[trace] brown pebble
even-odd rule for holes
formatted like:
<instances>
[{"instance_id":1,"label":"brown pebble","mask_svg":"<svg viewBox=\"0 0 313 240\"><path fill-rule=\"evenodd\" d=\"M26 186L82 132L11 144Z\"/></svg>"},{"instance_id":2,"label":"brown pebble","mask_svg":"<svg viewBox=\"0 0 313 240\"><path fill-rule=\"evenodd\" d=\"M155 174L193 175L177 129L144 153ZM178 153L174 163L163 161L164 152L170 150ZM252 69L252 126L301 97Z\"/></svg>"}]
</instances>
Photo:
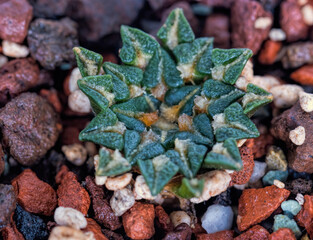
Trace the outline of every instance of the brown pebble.
<instances>
[{"instance_id":1,"label":"brown pebble","mask_svg":"<svg viewBox=\"0 0 313 240\"><path fill-rule=\"evenodd\" d=\"M305 24L305 23L302 16L301 9L301 8L297 2L298 1L284 1L280 6L280 24L282 29L286 34L287 40L288 42L292 42L297 41L301 39L305 39L308 35L309 26Z\"/></svg>"},{"instance_id":2,"label":"brown pebble","mask_svg":"<svg viewBox=\"0 0 313 240\"><path fill-rule=\"evenodd\" d=\"M313 64L313 43L311 42L298 42L293 44L289 45L285 48L285 53L282 58L282 61L283 67L287 69L292 68L296 68L301 66L305 64Z\"/></svg>"},{"instance_id":3,"label":"brown pebble","mask_svg":"<svg viewBox=\"0 0 313 240\"><path fill-rule=\"evenodd\" d=\"M62 180L69 171L68 167L66 165L62 165L60 169L56 175L55 178L55 182L58 184L60 184Z\"/></svg>"},{"instance_id":4,"label":"brown pebble","mask_svg":"<svg viewBox=\"0 0 313 240\"><path fill-rule=\"evenodd\" d=\"M182 223L175 227L175 229L171 232L166 234L166 236L162 239L165 240L190 240L192 235L192 231L189 225L185 223Z\"/></svg>"},{"instance_id":5,"label":"brown pebble","mask_svg":"<svg viewBox=\"0 0 313 240\"><path fill-rule=\"evenodd\" d=\"M40 92L40 96L44 97L54 108L56 112L61 113L62 111L62 105L58 96L58 92L54 89L46 90L48 89L41 89Z\"/></svg>"},{"instance_id":6,"label":"brown pebble","mask_svg":"<svg viewBox=\"0 0 313 240\"><path fill-rule=\"evenodd\" d=\"M6 227L1 231L3 240L24 240L24 238L22 234L20 233L16 227L15 222L12 220L10 225Z\"/></svg>"},{"instance_id":7,"label":"brown pebble","mask_svg":"<svg viewBox=\"0 0 313 240\"><path fill-rule=\"evenodd\" d=\"M229 22L229 18L227 15L223 14L213 14L207 17L202 35L205 37L214 37L214 46L218 48L226 48L224 49L230 48L230 39Z\"/></svg>"},{"instance_id":8,"label":"brown pebble","mask_svg":"<svg viewBox=\"0 0 313 240\"><path fill-rule=\"evenodd\" d=\"M279 229L275 232L274 232L270 235L269 240L296 240L296 238L292 230L288 228L281 228Z\"/></svg>"},{"instance_id":9,"label":"brown pebble","mask_svg":"<svg viewBox=\"0 0 313 240\"><path fill-rule=\"evenodd\" d=\"M304 111L301 107L298 101L293 107L285 111L280 115L272 119L272 127L271 132L274 137L281 140L285 142L288 153L287 158L289 167L296 171L301 172L313 173L313 160L312 156L313 148L312 141L313 143L313 112L308 113ZM289 137L289 132L299 126L304 127L305 131L305 140L303 144L297 145L292 142Z\"/></svg>"},{"instance_id":10,"label":"brown pebble","mask_svg":"<svg viewBox=\"0 0 313 240\"><path fill-rule=\"evenodd\" d=\"M72 172L68 172L64 177L61 182L57 190L58 200L58 206L66 207L70 207L75 209L81 212L85 215L89 212L88 211L90 204L90 198L87 191L83 188L77 180L77 179L76 175Z\"/></svg>"},{"instance_id":11,"label":"brown pebble","mask_svg":"<svg viewBox=\"0 0 313 240\"><path fill-rule=\"evenodd\" d=\"M9 147L11 156L23 165L29 166L39 162L40 160L55 143L58 138L59 132L63 129L59 121L59 117L50 104L43 98L34 93L23 93L8 103L7 103L5 107L1 109L0 116L0 128L2 128L3 141L6 147Z\"/></svg>"},{"instance_id":12,"label":"brown pebble","mask_svg":"<svg viewBox=\"0 0 313 240\"><path fill-rule=\"evenodd\" d=\"M208 234L200 234L196 235L197 239L198 240L233 240L234 231L232 230L224 230L219 232Z\"/></svg>"},{"instance_id":13,"label":"brown pebble","mask_svg":"<svg viewBox=\"0 0 313 240\"><path fill-rule=\"evenodd\" d=\"M31 58L25 58L21 59L17 59L10 61L0 68L0 106L19 94L28 90L38 85L39 83L39 79L40 73L39 68L35 61Z\"/></svg>"},{"instance_id":14,"label":"brown pebble","mask_svg":"<svg viewBox=\"0 0 313 240\"><path fill-rule=\"evenodd\" d=\"M95 184L94 179L89 176L86 179L86 187L91 196L92 200L92 207L95 214L94 219L100 224L111 230L115 230L121 227L122 225L121 221L120 221L119 217L116 216L111 207L109 204L108 199L103 198L105 197L104 191L102 187Z\"/></svg>"},{"instance_id":15,"label":"brown pebble","mask_svg":"<svg viewBox=\"0 0 313 240\"><path fill-rule=\"evenodd\" d=\"M101 228L97 223L96 221L90 218L86 218L87 222L87 227L82 230L85 232L89 232L87 231L93 232L95 240L108 240L108 238L102 233Z\"/></svg>"},{"instance_id":16,"label":"brown pebble","mask_svg":"<svg viewBox=\"0 0 313 240\"><path fill-rule=\"evenodd\" d=\"M247 229L251 226L259 223L267 218L280 206L282 202L288 198L290 191L285 189L281 189L273 185L268 187L257 189L245 189L242 194L239 200L238 210L237 225L239 230L243 231Z\"/></svg>"},{"instance_id":17,"label":"brown pebble","mask_svg":"<svg viewBox=\"0 0 313 240\"><path fill-rule=\"evenodd\" d=\"M165 211L162 206L159 205L155 207L155 215L157 224L163 231L167 233L168 232L173 231L174 227L169 216Z\"/></svg>"},{"instance_id":18,"label":"brown pebble","mask_svg":"<svg viewBox=\"0 0 313 240\"><path fill-rule=\"evenodd\" d=\"M272 22L272 14L265 11L260 3L255 1L239 0L236 0L232 6L231 11L231 20L230 20L232 28L231 38L234 48L250 48L255 55L259 50L263 41L267 38L272 25L272 23L270 22L263 28L255 28L255 24L258 19L266 19Z\"/></svg>"},{"instance_id":19,"label":"brown pebble","mask_svg":"<svg viewBox=\"0 0 313 240\"><path fill-rule=\"evenodd\" d=\"M17 196L17 200L20 205L27 211L32 213L39 214L47 216L51 216L53 213L57 205L57 197L55 192L53 188L48 184L40 180L32 170L26 168L22 173L12 180L12 186L13 186Z\"/></svg>"},{"instance_id":20,"label":"brown pebble","mask_svg":"<svg viewBox=\"0 0 313 240\"><path fill-rule=\"evenodd\" d=\"M16 195L12 186L10 185L8 185L0 184L0 230L9 224L11 220L11 218L16 207Z\"/></svg>"},{"instance_id":21,"label":"brown pebble","mask_svg":"<svg viewBox=\"0 0 313 240\"><path fill-rule=\"evenodd\" d=\"M148 239L152 237L155 233L154 224L155 213L153 204L147 204L139 202L136 202L133 207L128 210L122 217L123 221L123 226L127 236L133 239L137 239L139 240L144 239ZM190 231L191 233L191 228Z\"/></svg>"},{"instance_id":22,"label":"brown pebble","mask_svg":"<svg viewBox=\"0 0 313 240\"><path fill-rule=\"evenodd\" d=\"M242 161L243 162L243 166L242 170L238 171L234 171L234 172L230 174L231 178L230 186L232 186L235 184L241 185L247 183L249 180L253 172L254 164L254 159L251 148L248 147L244 145L244 146L240 148L240 152Z\"/></svg>"},{"instance_id":23,"label":"brown pebble","mask_svg":"<svg viewBox=\"0 0 313 240\"><path fill-rule=\"evenodd\" d=\"M13 42L22 43L26 37L29 24L32 18L33 12L33 7L29 4L27 0L10 0L8 1L0 1L0 7L1 11L0 18L0 38L4 40L8 40Z\"/></svg>"},{"instance_id":24,"label":"brown pebble","mask_svg":"<svg viewBox=\"0 0 313 240\"><path fill-rule=\"evenodd\" d=\"M234 239L235 240L268 240L270 235L268 231L263 227L259 225L255 225L257 226L254 226Z\"/></svg>"}]
</instances>

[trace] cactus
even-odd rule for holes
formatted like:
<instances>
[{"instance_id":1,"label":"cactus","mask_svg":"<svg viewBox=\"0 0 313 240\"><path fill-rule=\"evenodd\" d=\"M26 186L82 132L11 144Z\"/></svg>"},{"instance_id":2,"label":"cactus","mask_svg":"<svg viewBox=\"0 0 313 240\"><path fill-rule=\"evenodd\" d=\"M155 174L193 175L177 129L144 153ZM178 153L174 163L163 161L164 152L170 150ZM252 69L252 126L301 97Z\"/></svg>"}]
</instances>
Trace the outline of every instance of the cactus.
<instances>
[{"instance_id":1,"label":"cactus","mask_svg":"<svg viewBox=\"0 0 313 240\"><path fill-rule=\"evenodd\" d=\"M121 34L123 45L119 53L122 65L102 61L101 55L80 47L75 47L74 51L82 77L78 82L78 86L89 98L95 117L79 135L80 140L94 142L102 146L96 166L96 176L116 176L135 169L140 170L153 196L159 194L167 183L176 175L172 190L174 194L183 198L200 197L205 182L196 174L214 169L223 169L240 170L243 166L236 140L259 137L259 132L249 117L260 107L270 102L273 98L269 93L255 85L249 84L245 91L235 87L236 82L252 53L250 49L213 49L213 38L196 38L181 9L175 9L169 14L168 18L157 34L161 44L151 36L138 29L126 26L121 26ZM99 74L101 66L105 74Z\"/></svg>"}]
</instances>

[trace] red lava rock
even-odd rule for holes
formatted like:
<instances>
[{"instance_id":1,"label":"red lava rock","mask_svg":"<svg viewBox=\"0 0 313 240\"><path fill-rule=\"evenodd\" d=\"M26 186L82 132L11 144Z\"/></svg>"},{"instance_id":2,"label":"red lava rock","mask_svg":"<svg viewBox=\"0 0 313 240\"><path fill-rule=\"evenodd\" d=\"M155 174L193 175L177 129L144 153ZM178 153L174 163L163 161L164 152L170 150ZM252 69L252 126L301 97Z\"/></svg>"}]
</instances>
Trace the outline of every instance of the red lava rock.
<instances>
[{"instance_id":1,"label":"red lava rock","mask_svg":"<svg viewBox=\"0 0 313 240\"><path fill-rule=\"evenodd\" d=\"M224 230L226 231L215 232L217 233L205 234L199 234L195 237L197 237L197 240L233 240L234 231L230 230Z\"/></svg>"},{"instance_id":2,"label":"red lava rock","mask_svg":"<svg viewBox=\"0 0 313 240\"><path fill-rule=\"evenodd\" d=\"M173 232L167 233L163 240L191 240L192 231L189 225L185 223L182 223L175 227L175 228Z\"/></svg>"},{"instance_id":3,"label":"red lava rock","mask_svg":"<svg viewBox=\"0 0 313 240\"><path fill-rule=\"evenodd\" d=\"M89 212L88 211L90 204L90 198L87 192L80 184L77 180L77 179L76 175L72 172L68 172L64 177L61 182L57 190L58 200L58 205L60 206L73 208L81 212L85 215Z\"/></svg>"},{"instance_id":4,"label":"red lava rock","mask_svg":"<svg viewBox=\"0 0 313 240\"><path fill-rule=\"evenodd\" d=\"M123 221L123 226L127 236L133 239L147 239L151 238L155 233L154 224L155 213L153 204L147 204L139 202L136 202L133 207L128 210L122 217Z\"/></svg>"},{"instance_id":5,"label":"red lava rock","mask_svg":"<svg viewBox=\"0 0 313 240\"><path fill-rule=\"evenodd\" d=\"M205 22L204 30L202 34L203 36L208 37L214 37L214 46L218 48L230 48L230 39L229 22L229 18L227 15L223 14L213 14L209 16L208 16Z\"/></svg>"},{"instance_id":6,"label":"red lava rock","mask_svg":"<svg viewBox=\"0 0 313 240\"><path fill-rule=\"evenodd\" d=\"M165 211L162 206L159 205L155 207L155 215L157 223L160 227L160 228L166 232L168 232L173 231L174 227L172 222L171 221L169 216Z\"/></svg>"},{"instance_id":7,"label":"red lava rock","mask_svg":"<svg viewBox=\"0 0 313 240\"><path fill-rule=\"evenodd\" d=\"M266 229L259 225L255 225L257 226L254 226L234 239L235 240L268 240L270 235L269 233Z\"/></svg>"},{"instance_id":8,"label":"red lava rock","mask_svg":"<svg viewBox=\"0 0 313 240\"><path fill-rule=\"evenodd\" d=\"M0 39L21 43L23 42L27 34L28 27L33 15L33 7L29 4L27 0L2 0L0 3L1 14L0 15Z\"/></svg>"},{"instance_id":9,"label":"red lava rock","mask_svg":"<svg viewBox=\"0 0 313 240\"><path fill-rule=\"evenodd\" d=\"M103 234L101 230L101 228L97 223L97 222L90 218L86 218L87 222L87 227L82 231L86 232L90 231L94 233L94 236L95 240L108 240L108 238L104 235Z\"/></svg>"},{"instance_id":10,"label":"red lava rock","mask_svg":"<svg viewBox=\"0 0 313 240\"><path fill-rule=\"evenodd\" d=\"M11 218L16 207L16 196L13 187L10 185L8 185L0 184L0 230L1 232L1 229L9 224L11 220Z\"/></svg>"},{"instance_id":11,"label":"red lava rock","mask_svg":"<svg viewBox=\"0 0 313 240\"><path fill-rule=\"evenodd\" d=\"M13 220L12 220L10 225L6 227L1 231L3 240L24 240L24 239L23 235L19 232Z\"/></svg>"},{"instance_id":12,"label":"red lava rock","mask_svg":"<svg viewBox=\"0 0 313 240\"><path fill-rule=\"evenodd\" d=\"M53 213L57 205L57 197L55 192L53 188L48 184L44 182L37 178L36 174L30 169L25 169L22 173L12 180L12 185L17 196L17 200L19 204L27 211L32 213L39 214L47 216L51 216Z\"/></svg>"},{"instance_id":13,"label":"red lava rock","mask_svg":"<svg viewBox=\"0 0 313 240\"><path fill-rule=\"evenodd\" d=\"M280 6L280 25L282 29L286 34L287 40L289 42L293 42L301 39L305 39L308 35L309 27L310 26L306 25L303 19L301 11L301 7L298 5L297 1L284 1Z\"/></svg>"},{"instance_id":14,"label":"red lava rock","mask_svg":"<svg viewBox=\"0 0 313 240\"><path fill-rule=\"evenodd\" d=\"M251 148L248 147L244 145L244 146L240 148L240 152L243 164L243 169L239 171L234 171L234 172L230 174L231 178L230 186L234 186L232 185L237 184L241 185L244 184L248 182L253 172L254 164L254 159Z\"/></svg>"},{"instance_id":15,"label":"red lava rock","mask_svg":"<svg viewBox=\"0 0 313 240\"><path fill-rule=\"evenodd\" d=\"M261 64L269 65L274 63L279 52L282 46L282 44L283 43L270 40L267 40L264 45L260 52L258 59Z\"/></svg>"},{"instance_id":16,"label":"red lava rock","mask_svg":"<svg viewBox=\"0 0 313 240\"><path fill-rule=\"evenodd\" d=\"M245 144L246 146L250 147L254 156L254 158L260 158L266 155L268 147L274 143L274 139L272 135L268 133L263 133L265 134L261 134L258 138L252 139L248 139Z\"/></svg>"},{"instance_id":17,"label":"red lava rock","mask_svg":"<svg viewBox=\"0 0 313 240\"><path fill-rule=\"evenodd\" d=\"M238 211L237 223L239 231L243 231L247 229L251 226L256 224L266 219L280 206L282 202L288 198L290 191L285 189L281 189L273 185L264 188L256 189L245 189L242 194L239 200Z\"/></svg>"},{"instance_id":18,"label":"red lava rock","mask_svg":"<svg viewBox=\"0 0 313 240\"><path fill-rule=\"evenodd\" d=\"M272 25L272 23L268 24L265 28L255 28L255 23L257 19L262 18L266 18L272 20L272 14L264 10L261 4L255 1L238 0L232 5L231 12L231 19L232 31L231 38L233 43L233 47L238 48L250 48L255 55L259 50L263 41L267 38Z\"/></svg>"},{"instance_id":19,"label":"red lava rock","mask_svg":"<svg viewBox=\"0 0 313 240\"><path fill-rule=\"evenodd\" d=\"M55 177L55 181L58 185L59 184L63 181L62 180L66 175L69 171L68 167L66 165L62 165L59 171Z\"/></svg>"},{"instance_id":20,"label":"red lava rock","mask_svg":"<svg viewBox=\"0 0 313 240\"><path fill-rule=\"evenodd\" d=\"M73 3L70 8L67 12L68 16L70 17L79 23L79 33L84 40L93 41L97 41L102 37L109 34L119 31L122 24L126 25L130 25L134 21L138 14L138 13L143 6L144 2L143 0L105 0L107 1L99 0L93 0L91 5L89 0L78 0Z\"/></svg>"},{"instance_id":21,"label":"red lava rock","mask_svg":"<svg viewBox=\"0 0 313 240\"><path fill-rule=\"evenodd\" d=\"M296 68L301 66L305 64L313 64L313 43L311 42L299 42L287 46L285 49L285 53L283 57L282 56L282 61L283 67L287 69L290 68Z\"/></svg>"},{"instance_id":22,"label":"red lava rock","mask_svg":"<svg viewBox=\"0 0 313 240\"><path fill-rule=\"evenodd\" d=\"M62 111L62 105L58 97L58 94L56 90L54 89L46 90L48 89L41 89L40 92L40 96L44 97L54 108L56 112L61 113Z\"/></svg>"},{"instance_id":23,"label":"red lava rock","mask_svg":"<svg viewBox=\"0 0 313 240\"><path fill-rule=\"evenodd\" d=\"M311 240L313 237L313 196L307 195L305 195L304 198L304 203L303 207L300 212L296 215L296 220L300 226L305 227L305 228L310 236Z\"/></svg>"},{"instance_id":24,"label":"red lava rock","mask_svg":"<svg viewBox=\"0 0 313 240\"><path fill-rule=\"evenodd\" d=\"M198 234L206 233L206 231L201 225L200 221L198 219L198 222L194 224L194 227L193 225L192 230L193 234L197 235Z\"/></svg>"},{"instance_id":25,"label":"red lava rock","mask_svg":"<svg viewBox=\"0 0 313 240\"><path fill-rule=\"evenodd\" d=\"M313 65L307 65L300 68L293 72L290 76L293 80L301 84L306 85L313 85Z\"/></svg>"},{"instance_id":26,"label":"red lava rock","mask_svg":"<svg viewBox=\"0 0 313 240\"><path fill-rule=\"evenodd\" d=\"M0 68L0 105L5 103L12 98L25 91L38 85L39 79L39 75L40 73L39 68L35 61L31 58L25 58L23 59L17 59L10 61Z\"/></svg>"},{"instance_id":27,"label":"red lava rock","mask_svg":"<svg viewBox=\"0 0 313 240\"><path fill-rule=\"evenodd\" d=\"M121 227L122 225L120 219L116 216L108 202L108 200L104 198L105 194L103 189L101 186L97 186L94 181L89 175L86 179L86 187L90 194L92 199L92 205L95 215L94 214L94 219L100 224L110 229L111 230L115 230Z\"/></svg>"},{"instance_id":28,"label":"red lava rock","mask_svg":"<svg viewBox=\"0 0 313 240\"><path fill-rule=\"evenodd\" d=\"M34 93L23 93L8 103L6 105L0 112L0 128L2 128L3 141L5 145L10 148L10 153L14 159L16 159L20 164L29 166L38 162L55 143L62 128L61 124L59 122L59 117L56 113L51 105L43 98Z\"/></svg>"},{"instance_id":29,"label":"red lava rock","mask_svg":"<svg viewBox=\"0 0 313 240\"><path fill-rule=\"evenodd\" d=\"M269 240L296 240L296 238L292 230L288 228L281 228L279 229L275 232L274 232L270 235Z\"/></svg>"},{"instance_id":30,"label":"red lava rock","mask_svg":"<svg viewBox=\"0 0 313 240\"><path fill-rule=\"evenodd\" d=\"M285 142L288 150L287 158L289 167L296 171L301 172L313 173L313 160L312 156L313 146L312 144L313 140L313 113L308 113L302 110L299 101L293 107L285 111L280 115L272 119L272 127L271 132L274 137L279 139ZM301 145L294 145L289 138L289 132L299 126L305 127L305 142Z\"/></svg>"},{"instance_id":31,"label":"red lava rock","mask_svg":"<svg viewBox=\"0 0 313 240\"><path fill-rule=\"evenodd\" d=\"M79 45L78 39L77 24L69 18L64 18L60 20L53 20L41 19L39 18L31 23L27 38L28 43L31 56L35 59L46 69L52 70L64 63L69 63L71 64L75 62L75 57L72 48Z\"/></svg>"},{"instance_id":32,"label":"red lava rock","mask_svg":"<svg viewBox=\"0 0 313 240\"><path fill-rule=\"evenodd\" d=\"M4 159L5 155L2 148L2 146L0 143L0 177L3 172L5 168L5 161Z\"/></svg>"}]
</instances>

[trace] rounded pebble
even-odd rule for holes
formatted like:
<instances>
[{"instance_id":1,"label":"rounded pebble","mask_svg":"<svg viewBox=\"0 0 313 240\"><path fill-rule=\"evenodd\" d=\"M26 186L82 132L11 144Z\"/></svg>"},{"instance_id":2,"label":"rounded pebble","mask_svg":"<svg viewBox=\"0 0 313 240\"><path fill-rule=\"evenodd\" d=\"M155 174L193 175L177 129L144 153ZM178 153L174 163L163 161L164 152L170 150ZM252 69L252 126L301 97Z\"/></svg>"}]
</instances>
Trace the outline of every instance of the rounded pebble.
<instances>
[{"instance_id":1,"label":"rounded pebble","mask_svg":"<svg viewBox=\"0 0 313 240\"><path fill-rule=\"evenodd\" d=\"M62 207L58 207L55 211L54 215L54 219L57 224L63 226L68 226L72 227L76 229L81 229L86 227L87 226L87 222L84 216L81 212L76 210L72 208Z\"/></svg>"}]
</instances>

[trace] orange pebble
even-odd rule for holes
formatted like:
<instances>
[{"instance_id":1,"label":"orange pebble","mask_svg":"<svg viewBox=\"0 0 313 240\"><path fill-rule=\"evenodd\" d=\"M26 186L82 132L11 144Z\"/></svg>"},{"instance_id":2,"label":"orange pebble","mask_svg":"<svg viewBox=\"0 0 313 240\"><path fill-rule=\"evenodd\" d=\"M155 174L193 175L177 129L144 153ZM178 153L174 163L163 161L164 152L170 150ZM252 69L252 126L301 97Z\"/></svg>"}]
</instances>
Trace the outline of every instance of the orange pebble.
<instances>
[{"instance_id":1,"label":"orange pebble","mask_svg":"<svg viewBox=\"0 0 313 240\"><path fill-rule=\"evenodd\" d=\"M155 112L149 113L145 113L140 117L137 119L141 121L148 127L155 123L158 119L158 113L157 111Z\"/></svg>"},{"instance_id":2,"label":"orange pebble","mask_svg":"<svg viewBox=\"0 0 313 240\"><path fill-rule=\"evenodd\" d=\"M295 81L301 84L306 85L313 85L313 65L307 65L300 68L291 74L290 77Z\"/></svg>"},{"instance_id":3,"label":"orange pebble","mask_svg":"<svg viewBox=\"0 0 313 240\"><path fill-rule=\"evenodd\" d=\"M226 231L215 232L217 233L205 234L200 234L196 235L197 239L198 240L233 240L234 231L230 230L224 230Z\"/></svg>"},{"instance_id":4,"label":"orange pebble","mask_svg":"<svg viewBox=\"0 0 313 240\"><path fill-rule=\"evenodd\" d=\"M267 40L264 45L260 52L259 57L258 59L260 63L264 64L269 65L275 62L277 55L280 50L282 46L282 44L283 43L270 40Z\"/></svg>"},{"instance_id":5,"label":"orange pebble","mask_svg":"<svg viewBox=\"0 0 313 240\"><path fill-rule=\"evenodd\" d=\"M269 240L296 240L296 238L292 230L288 228L282 228L278 230L277 231L272 233L269 238Z\"/></svg>"},{"instance_id":6,"label":"orange pebble","mask_svg":"<svg viewBox=\"0 0 313 240\"><path fill-rule=\"evenodd\" d=\"M296 220L300 226L305 227L312 240L313 236L313 196L307 195L305 195L304 198L305 201L304 202L302 210L296 215Z\"/></svg>"},{"instance_id":7,"label":"orange pebble","mask_svg":"<svg viewBox=\"0 0 313 240\"><path fill-rule=\"evenodd\" d=\"M270 235L268 231L263 227L259 225L256 225L251 228L234 239L237 240L268 240Z\"/></svg>"}]
</instances>

